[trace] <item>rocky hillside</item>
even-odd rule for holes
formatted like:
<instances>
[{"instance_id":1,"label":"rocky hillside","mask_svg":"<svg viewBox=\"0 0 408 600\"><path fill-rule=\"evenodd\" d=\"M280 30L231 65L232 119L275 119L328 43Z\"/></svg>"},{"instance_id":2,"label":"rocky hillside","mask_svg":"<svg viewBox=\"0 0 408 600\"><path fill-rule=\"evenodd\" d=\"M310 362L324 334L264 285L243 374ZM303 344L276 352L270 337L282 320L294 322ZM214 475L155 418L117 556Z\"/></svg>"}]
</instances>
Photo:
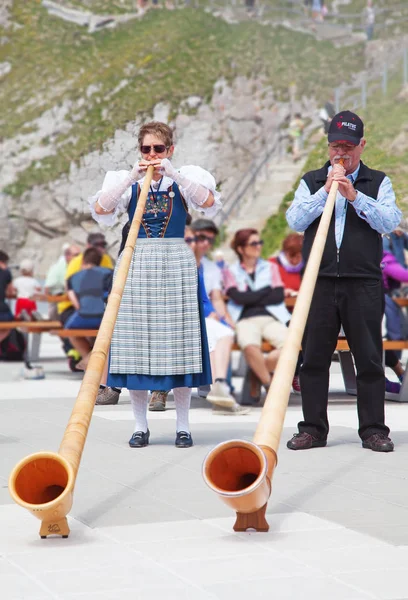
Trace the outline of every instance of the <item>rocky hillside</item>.
<instances>
[{"instance_id":1,"label":"rocky hillside","mask_svg":"<svg viewBox=\"0 0 408 600\"><path fill-rule=\"evenodd\" d=\"M87 197L97 189L107 169L129 167L137 157L134 133L140 123L151 118L167 120L175 126L177 141L176 164L198 163L212 170L226 195L256 155L260 154L293 109L299 109L306 114L314 112L338 81L338 51L329 42L319 43L309 35L290 33L284 28L266 27L256 21L230 24L203 11L195 9L150 11L141 19L92 33L85 27L52 16L40 2L8 1L1 6L0 54L1 144L0 244L17 260L26 255L35 257L42 275L58 253L62 242L73 239L82 243L93 225L86 208ZM342 48L342 62L348 65L349 78L364 66L364 45ZM112 234L110 240L113 247L118 234Z\"/></svg>"}]
</instances>

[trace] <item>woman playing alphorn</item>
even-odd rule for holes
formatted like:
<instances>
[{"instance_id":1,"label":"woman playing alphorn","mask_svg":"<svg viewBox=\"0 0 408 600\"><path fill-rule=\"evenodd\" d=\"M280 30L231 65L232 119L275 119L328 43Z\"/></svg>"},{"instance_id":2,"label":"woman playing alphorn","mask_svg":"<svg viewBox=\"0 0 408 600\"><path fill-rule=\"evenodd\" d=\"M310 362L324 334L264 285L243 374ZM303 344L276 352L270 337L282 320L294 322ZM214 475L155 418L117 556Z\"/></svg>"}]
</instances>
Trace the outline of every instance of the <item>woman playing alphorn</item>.
<instances>
[{"instance_id":1,"label":"woman playing alphorn","mask_svg":"<svg viewBox=\"0 0 408 600\"><path fill-rule=\"evenodd\" d=\"M221 206L220 195L215 189L215 181L211 174L198 166L186 166L177 171L170 162L174 150L172 130L162 122L150 122L141 127L137 138L142 159L136 163L131 171L107 171L101 190L90 200L93 217L101 224L113 226L119 213L127 211L130 222L134 215L145 172L150 164L154 166L154 174L125 287L111 343L108 386L129 389L135 424L134 432L128 444L134 449L148 446L150 434L147 421L148 390L173 390L176 409L176 447L190 447L193 443L189 426L191 388L211 384L211 372L204 318L197 283L197 268L194 256L184 240L184 230L189 207L201 211L211 218Z\"/></svg>"}]
</instances>

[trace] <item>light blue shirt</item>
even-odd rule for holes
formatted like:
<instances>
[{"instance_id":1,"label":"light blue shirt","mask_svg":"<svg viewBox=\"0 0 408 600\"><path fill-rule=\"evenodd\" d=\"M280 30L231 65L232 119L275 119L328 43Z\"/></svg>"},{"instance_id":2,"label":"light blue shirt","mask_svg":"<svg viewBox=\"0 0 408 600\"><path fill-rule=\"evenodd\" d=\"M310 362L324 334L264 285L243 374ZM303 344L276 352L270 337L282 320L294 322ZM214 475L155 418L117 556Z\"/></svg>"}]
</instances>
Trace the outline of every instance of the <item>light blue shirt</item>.
<instances>
[{"instance_id":1,"label":"light blue shirt","mask_svg":"<svg viewBox=\"0 0 408 600\"><path fill-rule=\"evenodd\" d=\"M375 230L382 234L392 232L401 221L402 214L396 205L395 195L390 178L386 176L381 183L376 200L357 190L356 200L352 203L358 216L363 219ZM310 224L322 214L328 195L323 186L312 196L305 181L302 179L295 193L294 199L286 214L286 218L290 227L296 231L301 232L305 231ZM349 202L338 191L335 204L335 235L337 248L340 248L344 232L347 210ZM357 178L360 167L360 163L356 170L348 177L354 182ZM328 172L332 169L330 165Z\"/></svg>"}]
</instances>

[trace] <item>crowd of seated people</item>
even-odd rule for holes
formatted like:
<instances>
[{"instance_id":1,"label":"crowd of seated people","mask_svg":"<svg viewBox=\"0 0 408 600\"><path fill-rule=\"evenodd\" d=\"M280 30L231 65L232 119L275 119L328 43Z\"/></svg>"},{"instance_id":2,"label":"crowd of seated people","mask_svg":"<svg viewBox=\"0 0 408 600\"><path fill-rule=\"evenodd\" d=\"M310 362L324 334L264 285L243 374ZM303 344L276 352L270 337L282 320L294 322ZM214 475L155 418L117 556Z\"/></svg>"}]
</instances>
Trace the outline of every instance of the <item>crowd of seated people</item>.
<instances>
[{"instance_id":1,"label":"crowd of seated people","mask_svg":"<svg viewBox=\"0 0 408 600\"><path fill-rule=\"evenodd\" d=\"M238 260L228 266L224 259L215 261L211 257L219 231L214 222L200 217L186 228L185 238L195 255L200 277L213 376L213 383L207 396L215 414L246 414L249 410L237 404L232 383L231 358L233 343L237 342L249 367L265 389L269 388L282 346L286 338L291 309L285 307L285 297L296 296L299 290L304 266L302 255L303 235L291 232L283 241L280 251L266 260L261 257L263 243L257 230L248 228L236 231L231 244ZM66 329L99 329L112 281L113 261L106 251L107 244L103 233L93 233L88 235L86 249L82 253L76 244L65 244L57 262L51 266L46 279L44 289L47 294L67 294L57 307L58 318ZM403 223L391 235L383 237L383 281L385 293L385 315L386 337L391 340L407 339L407 328L405 314L393 299L405 290L402 286L408 282L408 270L404 253L408 248L408 227ZM13 280L8 266L9 258L5 252L0 251L0 321L33 317L37 308L34 297L42 288L34 275L34 263L27 258L19 264L20 275ZM92 347L92 339L75 335L66 339L64 345L72 370L85 370ZM386 391L398 393L404 373L400 358L401 352L386 351L385 362L396 374L399 382L386 380ZM165 410L168 391L153 390L149 410ZM108 401L99 404L116 404L121 390L115 390ZM274 349L266 354L262 350L262 340L269 341ZM128 222L123 229L122 243L119 254L124 248L129 228ZM5 298L16 298L15 315L11 310ZM297 374L293 382L293 390L300 391ZM108 394L103 384L101 390L106 400ZM1 341L5 334L0 331Z\"/></svg>"}]
</instances>

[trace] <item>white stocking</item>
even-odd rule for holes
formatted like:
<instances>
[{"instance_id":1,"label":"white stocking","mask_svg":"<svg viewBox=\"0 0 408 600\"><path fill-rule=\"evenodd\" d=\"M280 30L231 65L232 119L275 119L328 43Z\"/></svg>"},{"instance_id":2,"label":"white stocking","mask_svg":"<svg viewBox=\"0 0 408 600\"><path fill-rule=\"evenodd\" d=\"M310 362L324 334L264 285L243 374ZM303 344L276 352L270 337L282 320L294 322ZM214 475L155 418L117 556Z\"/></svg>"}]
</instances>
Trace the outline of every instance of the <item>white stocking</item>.
<instances>
[{"instance_id":1,"label":"white stocking","mask_svg":"<svg viewBox=\"0 0 408 600\"><path fill-rule=\"evenodd\" d=\"M190 432L189 423L189 411L191 399L191 388L183 387L173 389L174 396L176 409L176 432L184 431L188 433Z\"/></svg>"},{"instance_id":2,"label":"white stocking","mask_svg":"<svg viewBox=\"0 0 408 600\"><path fill-rule=\"evenodd\" d=\"M141 431L146 433L148 428L147 417L148 395L148 390L129 390L132 408L135 419L135 425L134 432Z\"/></svg>"}]
</instances>

